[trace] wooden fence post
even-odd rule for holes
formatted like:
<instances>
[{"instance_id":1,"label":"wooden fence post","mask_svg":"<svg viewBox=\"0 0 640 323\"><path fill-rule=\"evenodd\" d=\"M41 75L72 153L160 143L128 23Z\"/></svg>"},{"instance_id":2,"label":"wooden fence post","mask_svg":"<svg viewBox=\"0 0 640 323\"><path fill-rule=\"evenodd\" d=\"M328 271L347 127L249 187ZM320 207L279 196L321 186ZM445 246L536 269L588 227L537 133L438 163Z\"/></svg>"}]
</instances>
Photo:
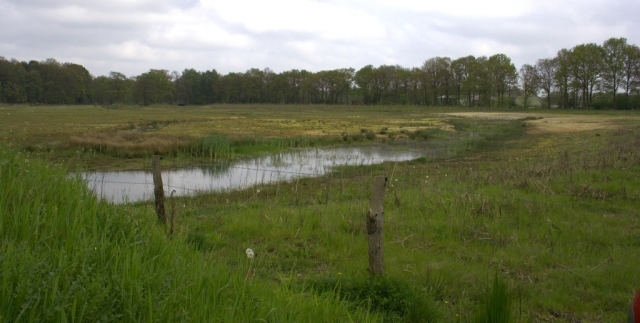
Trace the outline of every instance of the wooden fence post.
<instances>
[{"instance_id":1,"label":"wooden fence post","mask_svg":"<svg viewBox=\"0 0 640 323\"><path fill-rule=\"evenodd\" d=\"M369 250L368 254L369 260L369 272L374 275L382 275L384 272L383 236L383 225L384 203L385 187L387 179L385 176L374 177L372 185L370 207L366 221L366 225L368 236L368 240Z\"/></svg>"},{"instance_id":2,"label":"wooden fence post","mask_svg":"<svg viewBox=\"0 0 640 323\"><path fill-rule=\"evenodd\" d=\"M160 168L160 161L162 157L158 155L154 155L152 161L153 177L154 185L155 207L156 213L159 220L166 224L166 216L164 202L164 192L163 185Z\"/></svg>"}]
</instances>

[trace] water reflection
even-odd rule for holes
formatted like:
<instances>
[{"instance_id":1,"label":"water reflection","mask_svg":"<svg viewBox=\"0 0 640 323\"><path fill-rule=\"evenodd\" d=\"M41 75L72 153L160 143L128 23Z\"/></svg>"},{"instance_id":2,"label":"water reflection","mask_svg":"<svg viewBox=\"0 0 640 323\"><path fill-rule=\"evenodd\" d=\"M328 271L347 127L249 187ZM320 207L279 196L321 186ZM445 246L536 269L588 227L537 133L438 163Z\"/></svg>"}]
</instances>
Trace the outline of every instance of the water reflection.
<instances>
[{"instance_id":1,"label":"water reflection","mask_svg":"<svg viewBox=\"0 0 640 323\"><path fill-rule=\"evenodd\" d=\"M331 171L332 167L342 165L368 165L381 163L387 161L403 161L415 159L421 157L432 157L436 152L400 149L389 146L378 146L376 147L340 148L330 149L309 149L279 153L271 155L257 157L252 159L221 163L210 166L167 170L162 172L163 183L165 187L165 192L176 191L176 195L189 195L204 191L218 191L244 189L258 184L271 183L279 181L288 181L296 178L321 176ZM153 179L151 171L112 171L108 172L84 172L83 177L94 192L103 199L116 203L134 202L153 198Z\"/></svg>"}]
</instances>

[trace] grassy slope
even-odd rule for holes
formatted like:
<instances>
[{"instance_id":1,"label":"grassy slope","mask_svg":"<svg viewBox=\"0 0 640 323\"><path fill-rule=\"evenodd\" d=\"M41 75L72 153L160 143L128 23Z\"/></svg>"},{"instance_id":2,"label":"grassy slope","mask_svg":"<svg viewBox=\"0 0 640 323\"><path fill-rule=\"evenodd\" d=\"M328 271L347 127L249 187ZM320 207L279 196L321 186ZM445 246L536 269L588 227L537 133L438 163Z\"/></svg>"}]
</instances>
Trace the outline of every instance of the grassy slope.
<instances>
[{"instance_id":1,"label":"grassy slope","mask_svg":"<svg viewBox=\"0 0 640 323\"><path fill-rule=\"evenodd\" d=\"M7 322L53 321L58 322L175 322L183 321L204 322L245 322L260 319L276 322L313 321L320 317L324 321L377 321L376 316L351 307L334 297L295 292L285 284L274 285L246 276L253 265L244 255L244 245L239 245L227 256L243 264L232 269L222 262L205 260L201 253L185 246L180 239L168 240L152 218L129 207L116 207L98 203L81 182L68 178L64 169L50 167L41 162L29 160L27 156L0 148L0 298L0 321Z\"/></svg>"}]
</instances>

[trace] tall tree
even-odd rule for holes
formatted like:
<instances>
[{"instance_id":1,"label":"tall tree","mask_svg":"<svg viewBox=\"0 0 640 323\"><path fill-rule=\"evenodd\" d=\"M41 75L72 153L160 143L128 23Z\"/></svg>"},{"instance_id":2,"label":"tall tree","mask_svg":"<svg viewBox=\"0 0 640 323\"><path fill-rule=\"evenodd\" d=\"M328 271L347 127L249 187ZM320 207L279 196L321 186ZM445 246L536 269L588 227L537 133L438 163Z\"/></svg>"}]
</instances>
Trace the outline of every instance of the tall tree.
<instances>
[{"instance_id":1,"label":"tall tree","mask_svg":"<svg viewBox=\"0 0 640 323\"><path fill-rule=\"evenodd\" d=\"M176 98L179 104L202 104L201 96L202 97L200 84L201 74L193 69L185 69L180 76L176 79L175 84Z\"/></svg>"},{"instance_id":2,"label":"tall tree","mask_svg":"<svg viewBox=\"0 0 640 323\"><path fill-rule=\"evenodd\" d=\"M477 69L476 65L478 64L474 56L468 56L460 58L456 61L458 61L456 69L459 69L462 74L461 80L461 92L466 92L466 106L473 106L475 102L477 83L476 75L474 73Z\"/></svg>"},{"instance_id":3,"label":"tall tree","mask_svg":"<svg viewBox=\"0 0 640 323\"><path fill-rule=\"evenodd\" d=\"M409 92L411 85L411 70L407 68L402 67L398 65L396 68L396 73L394 77L395 81L396 89L396 104L403 104L401 105L411 104L411 98Z\"/></svg>"},{"instance_id":4,"label":"tall tree","mask_svg":"<svg viewBox=\"0 0 640 323\"><path fill-rule=\"evenodd\" d=\"M569 70L570 68L569 58L571 51L566 49L561 49L557 54L555 59L558 65L556 71L555 78L555 82L559 89L560 95L561 96L560 105L563 108L569 108L569 87L571 78Z\"/></svg>"},{"instance_id":5,"label":"tall tree","mask_svg":"<svg viewBox=\"0 0 640 323\"><path fill-rule=\"evenodd\" d=\"M80 78L82 85L74 84L80 89L76 89L78 97L76 97L76 103L89 103L93 102L93 91L92 87L93 81L93 77L85 67L81 65L70 63L66 63L63 65L64 69L71 70ZM74 80L73 83L78 82Z\"/></svg>"},{"instance_id":6,"label":"tall tree","mask_svg":"<svg viewBox=\"0 0 640 323\"><path fill-rule=\"evenodd\" d=\"M202 72L200 79L200 92L202 96L201 102L204 104L210 104L216 102L218 99L219 94L216 91L216 85L219 81L220 77L219 73L214 69Z\"/></svg>"},{"instance_id":7,"label":"tall tree","mask_svg":"<svg viewBox=\"0 0 640 323\"><path fill-rule=\"evenodd\" d=\"M624 77L624 64L626 47L628 47L626 38L610 38L603 43L603 59L602 80L603 78L605 88L612 93L613 99L613 108L617 109L617 93Z\"/></svg>"},{"instance_id":8,"label":"tall tree","mask_svg":"<svg viewBox=\"0 0 640 323\"><path fill-rule=\"evenodd\" d=\"M461 102L461 93L469 75L470 70L469 57L461 57L451 62L452 86L456 93L456 99L455 104L460 106Z\"/></svg>"},{"instance_id":9,"label":"tall tree","mask_svg":"<svg viewBox=\"0 0 640 323\"><path fill-rule=\"evenodd\" d=\"M487 56L478 57L473 65L471 82L470 83L473 87L473 91L478 94L478 104L481 105L491 106L492 101L491 97L492 97L493 82L492 75Z\"/></svg>"},{"instance_id":10,"label":"tall tree","mask_svg":"<svg viewBox=\"0 0 640 323\"><path fill-rule=\"evenodd\" d=\"M553 59L547 58L545 59L539 59L535 65L536 69L538 82L540 88L546 93L547 99L547 108L551 108L551 95L553 88L555 85L556 74L558 69L558 59Z\"/></svg>"},{"instance_id":11,"label":"tall tree","mask_svg":"<svg viewBox=\"0 0 640 323\"><path fill-rule=\"evenodd\" d=\"M573 48L569 57L569 62L570 72L578 89L580 90L581 94L582 108L588 108L591 103L594 91L599 82L603 69L603 63L604 51L601 46L591 43L576 46Z\"/></svg>"},{"instance_id":12,"label":"tall tree","mask_svg":"<svg viewBox=\"0 0 640 323\"><path fill-rule=\"evenodd\" d=\"M363 102L366 104L377 103L374 100L374 88L375 86L373 78L374 70L375 69L372 65L368 65L363 67L354 74L354 80L359 89L359 93L362 97Z\"/></svg>"},{"instance_id":13,"label":"tall tree","mask_svg":"<svg viewBox=\"0 0 640 323\"><path fill-rule=\"evenodd\" d=\"M511 61L505 54L495 54L489 58L488 62L489 72L490 73L494 91L498 98L498 104L504 107L505 103L504 98L511 85L518 79L518 74L514 64ZM510 94L507 98L506 106L510 103ZM493 92L489 94L492 96Z\"/></svg>"},{"instance_id":14,"label":"tall tree","mask_svg":"<svg viewBox=\"0 0 640 323\"><path fill-rule=\"evenodd\" d=\"M519 74L520 83L523 91L523 106L525 109L528 105L528 99L537 93L539 84L538 77L538 72L536 69L536 67L529 64L524 64L521 68Z\"/></svg>"},{"instance_id":15,"label":"tall tree","mask_svg":"<svg viewBox=\"0 0 640 323\"><path fill-rule=\"evenodd\" d=\"M173 87L171 74L166 70L158 70L152 69L148 72L142 74L136 78L134 90L134 99L140 104L147 105L161 103L173 103Z\"/></svg>"},{"instance_id":16,"label":"tall tree","mask_svg":"<svg viewBox=\"0 0 640 323\"><path fill-rule=\"evenodd\" d=\"M36 103L41 102L42 86L42 81L39 72L36 70L31 70L27 72L25 88L27 96L27 101L30 103Z\"/></svg>"},{"instance_id":17,"label":"tall tree","mask_svg":"<svg viewBox=\"0 0 640 323\"><path fill-rule=\"evenodd\" d=\"M2 57L0 57L0 102L17 103L22 103L27 101L26 80L27 73L23 65L14 60L8 61Z\"/></svg>"},{"instance_id":18,"label":"tall tree","mask_svg":"<svg viewBox=\"0 0 640 323\"><path fill-rule=\"evenodd\" d=\"M111 71L108 78L109 91L112 92L111 98L111 102L124 103L129 102L131 97L132 91L133 82L124 75L123 73Z\"/></svg>"},{"instance_id":19,"label":"tall tree","mask_svg":"<svg viewBox=\"0 0 640 323\"><path fill-rule=\"evenodd\" d=\"M629 97L630 93L637 89L640 85L640 48L635 45L629 45L625 50L624 58L623 63L623 80L622 85L625 91L626 96L625 105L625 109L628 109L628 105Z\"/></svg>"}]
</instances>

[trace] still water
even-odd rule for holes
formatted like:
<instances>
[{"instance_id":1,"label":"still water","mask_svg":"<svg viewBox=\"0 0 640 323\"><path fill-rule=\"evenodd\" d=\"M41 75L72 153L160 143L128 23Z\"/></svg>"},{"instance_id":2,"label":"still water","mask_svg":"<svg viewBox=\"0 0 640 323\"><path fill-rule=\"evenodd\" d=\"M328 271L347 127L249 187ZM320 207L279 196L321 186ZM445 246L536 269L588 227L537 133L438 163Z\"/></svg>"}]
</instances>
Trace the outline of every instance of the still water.
<instances>
[{"instance_id":1,"label":"still water","mask_svg":"<svg viewBox=\"0 0 640 323\"><path fill-rule=\"evenodd\" d=\"M366 165L377 164L387 161L405 161L423 157L436 157L436 151L401 148L390 146L377 146L371 147L316 149L307 149L285 152L222 164L178 169L169 169L161 172L166 195L175 190L175 195L192 195L201 192L243 189L260 184L273 183L279 181L289 181L297 178L322 176L331 171L334 166L345 165ZM83 173L83 177L94 192L103 199L116 203L136 202L153 198L153 177L150 169L146 171L116 171Z\"/></svg>"}]
</instances>

